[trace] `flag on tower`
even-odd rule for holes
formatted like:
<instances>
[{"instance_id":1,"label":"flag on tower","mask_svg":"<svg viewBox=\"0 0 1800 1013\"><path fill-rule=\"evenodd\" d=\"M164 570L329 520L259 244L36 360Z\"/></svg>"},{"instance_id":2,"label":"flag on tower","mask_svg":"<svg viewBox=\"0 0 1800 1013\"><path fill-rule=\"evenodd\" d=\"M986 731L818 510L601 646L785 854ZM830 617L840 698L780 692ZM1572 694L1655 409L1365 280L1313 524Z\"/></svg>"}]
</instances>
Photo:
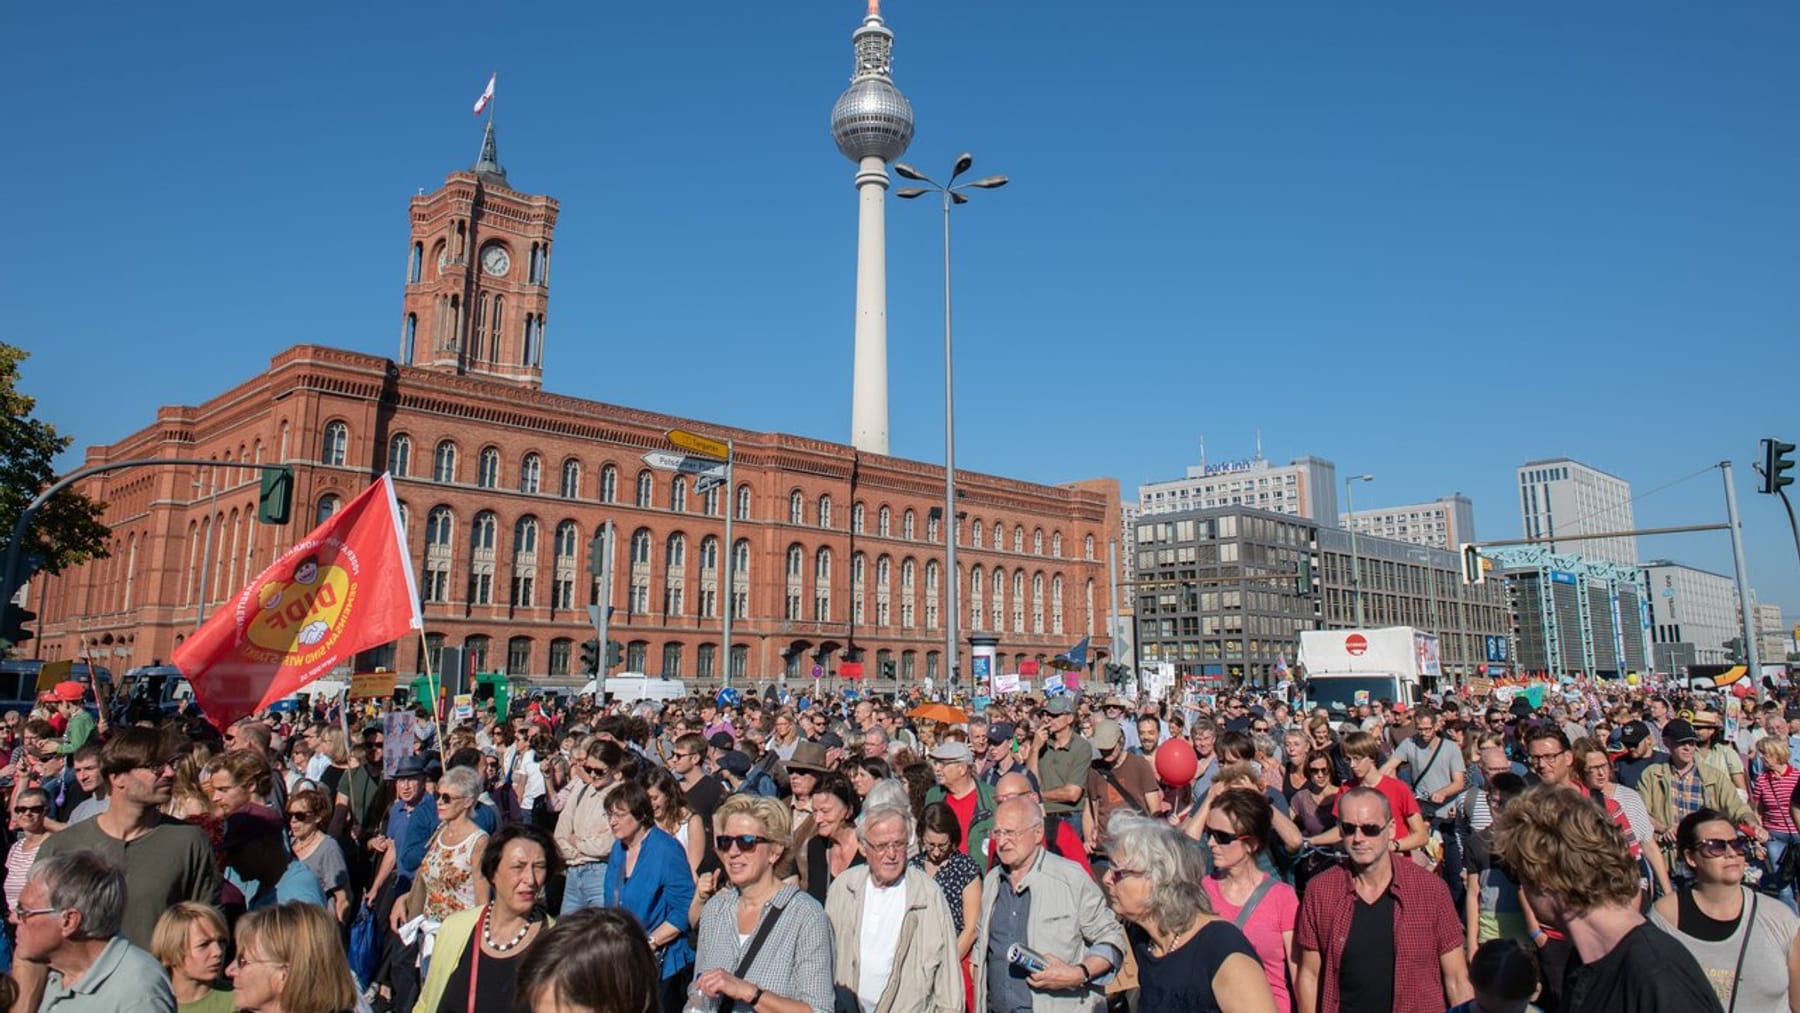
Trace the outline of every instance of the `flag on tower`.
<instances>
[{"instance_id":1,"label":"flag on tower","mask_svg":"<svg viewBox=\"0 0 1800 1013\"><path fill-rule=\"evenodd\" d=\"M487 83L485 88L473 106L473 115L480 116L494 99L497 76L496 71Z\"/></svg>"},{"instance_id":2,"label":"flag on tower","mask_svg":"<svg viewBox=\"0 0 1800 1013\"><path fill-rule=\"evenodd\" d=\"M313 530L256 577L173 652L173 661L190 683L205 717L219 729L290 695L353 658L356 653L393 642L423 629L415 578L405 546L391 476L385 475Z\"/></svg>"}]
</instances>

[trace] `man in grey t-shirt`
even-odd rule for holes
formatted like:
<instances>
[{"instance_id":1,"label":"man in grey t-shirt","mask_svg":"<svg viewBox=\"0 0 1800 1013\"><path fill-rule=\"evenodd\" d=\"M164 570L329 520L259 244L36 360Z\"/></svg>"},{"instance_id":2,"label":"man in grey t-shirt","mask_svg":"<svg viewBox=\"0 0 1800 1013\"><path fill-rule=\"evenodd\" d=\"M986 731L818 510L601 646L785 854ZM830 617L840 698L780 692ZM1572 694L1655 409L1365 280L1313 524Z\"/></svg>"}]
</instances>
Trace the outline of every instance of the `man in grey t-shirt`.
<instances>
[{"instance_id":1,"label":"man in grey t-shirt","mask_svg":"<svg viewBox=\"0 0 1800 1013\"><path fill-rule=\"evenodd\" d=\"M1402 764L1409 768L1410 780L1424 816L1431 822L1447 818L1446 803L1454 801L1467 786L1465 762L1459 748L1439 734L1440 714L1430 707L1421 707L1415 713L1414 726L1415 734L1401 743L1382 768L1382 775L1393 776Z\"/></svg>"}]
</instances>

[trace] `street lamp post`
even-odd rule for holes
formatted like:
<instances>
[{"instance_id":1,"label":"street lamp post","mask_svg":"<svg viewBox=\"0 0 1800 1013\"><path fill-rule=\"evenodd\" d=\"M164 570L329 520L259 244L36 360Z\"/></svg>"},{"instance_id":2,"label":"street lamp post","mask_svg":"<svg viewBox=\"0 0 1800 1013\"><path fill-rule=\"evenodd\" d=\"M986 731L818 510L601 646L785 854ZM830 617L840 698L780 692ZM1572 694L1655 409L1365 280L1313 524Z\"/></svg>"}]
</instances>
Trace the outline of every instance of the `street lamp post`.
<instances>
[{"instance_id":1,"label":"street lamp post","mask_svg":"<svg viewBox=\"0 0 1800 1013\"><path fill-rule=\"evenodd\" d=\"M903 178L928 184L923 187L909 187L896 190L896 197L911 200L930 192L941 195L943 220L944 316L945 476L944 530L946 552L945 685L952 690L956 682L956 666L959 655L958 635L959 579L956 566L956 542L957 518L954 470L954 417L950 213L952 205L967 203L966 189L995 189L1009 182L1005 175L995 175L959 184L956 179L972 167L972 155L965 152L957 158L948 181L941 185L905 163L893 162L894 171ZM971 669L970 698L974 698L974 675Z\"/></svg>"},{"instance_id":2,"label":"street lamp post","mask_svg":"<svg viewBox=\"0 0 1800 1013\"><path fill-rule=\"evenodd\" d=\"M1415 555L1409 551L1409 557L1419 559L1424 565L1424 575L1427 584L1430 620L1432 625L1431 633L1442 639L1443 634L1440 625L1435 583L1435 572L1431 550L1427 548Z\"/></svg>"},{"instance_id":3,"label":"street lamp post","mask_svg":"<svg viewBox=\"0 0 1800 1013\"><path fill-rule=\"evenodd\" d=\"M1364 624L1364 616L1360 569L1360 558L1358 553L1352 490L1355 482L1371 482L1375 479L1371 473L1346 477L1344 481L1346 492L1346 515L1352 559L1352 570L1354 617L1356 627L1361 628Z\"/></svg>"}]
</instances>

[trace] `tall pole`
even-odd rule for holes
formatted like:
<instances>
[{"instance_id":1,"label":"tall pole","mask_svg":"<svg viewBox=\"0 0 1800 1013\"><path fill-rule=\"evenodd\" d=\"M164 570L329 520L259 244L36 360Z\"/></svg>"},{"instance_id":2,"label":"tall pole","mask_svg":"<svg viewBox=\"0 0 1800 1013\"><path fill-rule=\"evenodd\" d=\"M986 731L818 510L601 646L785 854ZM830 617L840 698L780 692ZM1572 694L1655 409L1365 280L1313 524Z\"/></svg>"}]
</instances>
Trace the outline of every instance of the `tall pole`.
<instances>
[{"instance_id":1,"label":"tall pole","mask_svg":"<svg viewBox=\"0 0 1800 1013\"><path fill-rule=\"evenodd\" d=\"M1120 623L1120 614L1117 550L1118 539L1108 539L1108 564L1110 591L1110 605L1108 633L1112 640L1114 658L1118 657L1118 647ZM1137 644L1134 637L1132 641L1131 662L1133 677L1138 676Z\"/></svg>"},{"instance_id":2,"label":"tall pole","mask_svg":"<svg viewBox=\"0 0 1800 1013\"><path fill-rule=\"evenodd\" d=\"M1346 503L1346 515L1352 560L1353 601L1355 626L1361 629L1364 625L1364 616L1360 569L1360 560L1357 543L1357 535L1354 518L1353 493L1353 484L1358 481L1373 481L1373 475L1349 476L1345 477Z\"/></svg>"},{"instance_id":3,"label":"tall pole","mask_svg":"<svg viewBox=\"0 0 1800 1013\"><path fill-rule=\"evenodd\" d=\"M1719 463L1724 485L1729 527L1741 613L1743 656L1747 663L1749 676L1756 689L1759 702L1765 698L1766 692L1761 681L1760 664L1750 589L1741 537L1741 529L1730 460L1726 460Z\"/></svg>"},{"instance_id":4,"label":"tall pole","mask_svg":"<svg viewBox=\"0 0 1800 1013\"><path fill-rule=\"evenodd\" d=\"M614 523L610 518L603 524L599 604L593 623L597 634L597 662L600 669L596 697L604 700L605 681L608 674L608 665L614 546Z\"/></svg>"},{"instance_id":5,"label":"tall pole","mask_svg":"<svg viewBox=\"0 0 1800 1013\"><path fill-rule=\"evenodd\" d=\"M959 583L956 556L956 535L957 531L955 477L954 402L952 319L951 228L951 192L947 188L942 191L944 312L945 468L945 492L944 511L947 579L946 654L945 685L953 690L957 683ZM973 700L976 694L972 666L969 699Z\"/></svg>"},{"instance_id":6,"label":"tall pole","mask_svg":"<svg viewBox=\"0 0 1800 1013\"><path fill-rule=\"evenodd\" d=\"M724 475L725 497L724 546L726 579L721 633L722 675L722 686L729 686L731 677L731 626L735 595L735 547L733 543L733 519L737 500L733 476L734 442L728 439L726 443L727 450Z\"/></svg>"}]
</instances>

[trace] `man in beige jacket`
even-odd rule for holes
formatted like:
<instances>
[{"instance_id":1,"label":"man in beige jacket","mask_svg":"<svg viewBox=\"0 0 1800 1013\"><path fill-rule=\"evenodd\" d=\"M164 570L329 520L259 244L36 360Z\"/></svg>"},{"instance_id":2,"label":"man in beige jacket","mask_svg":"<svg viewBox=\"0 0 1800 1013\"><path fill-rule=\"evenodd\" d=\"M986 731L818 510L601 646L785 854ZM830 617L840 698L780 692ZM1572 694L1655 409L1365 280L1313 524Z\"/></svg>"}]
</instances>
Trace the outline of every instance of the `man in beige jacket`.
<instances>
[{"instance_id":1,"label":"man in beige jacket","mask_svg":"<svg viewBox=\"0 0 1800 1013\"><path fill-rule=\"evenodd\" d=\"M956 1013L963 1009L965 995L952 918L939 886L927 873L907 862L907 847L913 831L911 811L898 806L878 804L864 811L858 821L858 837L867 866L853 866L831 883L825 907L834 938L836 1010L840 1013Z\"/></svg>"}]
</instances>

